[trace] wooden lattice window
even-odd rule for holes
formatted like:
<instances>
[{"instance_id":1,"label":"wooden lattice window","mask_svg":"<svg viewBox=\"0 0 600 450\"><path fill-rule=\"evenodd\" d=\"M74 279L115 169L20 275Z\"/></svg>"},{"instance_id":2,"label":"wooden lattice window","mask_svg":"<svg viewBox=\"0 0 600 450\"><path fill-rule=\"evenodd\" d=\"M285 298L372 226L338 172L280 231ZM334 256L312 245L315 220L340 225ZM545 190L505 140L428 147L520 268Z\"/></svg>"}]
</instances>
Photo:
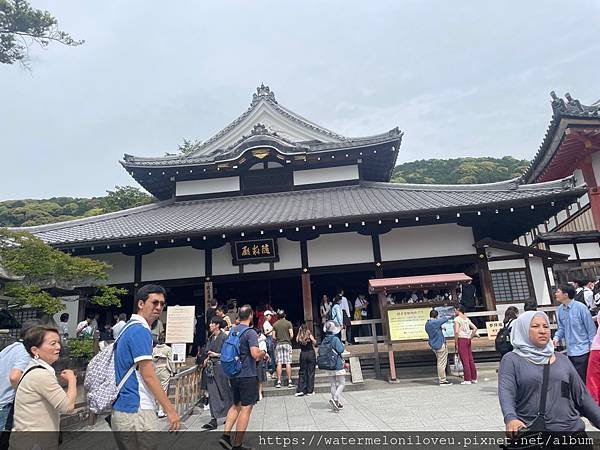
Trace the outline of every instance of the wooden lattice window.
<instances>
[{"instance_id":1,"label":"wooden lattice window","mask_svg":"<svg viewBox=\"0 0 600 450\"><path fill-rule=\"evenodd\" d=\"M491 272L492 283L496 300L498 302L520 302L528 300L531 296L526 271L519 269L520 270L500 271Z\"/></svg>"}]
</instances>

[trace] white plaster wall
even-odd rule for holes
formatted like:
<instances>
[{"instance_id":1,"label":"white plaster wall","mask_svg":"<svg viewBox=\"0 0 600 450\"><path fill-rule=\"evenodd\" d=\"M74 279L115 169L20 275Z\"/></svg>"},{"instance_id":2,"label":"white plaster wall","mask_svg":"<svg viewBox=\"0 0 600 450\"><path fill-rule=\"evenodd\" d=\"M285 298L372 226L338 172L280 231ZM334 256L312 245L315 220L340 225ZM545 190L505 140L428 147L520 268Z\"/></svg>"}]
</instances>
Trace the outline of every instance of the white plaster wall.
<instances>
[{"instance_id":1,"label":"white plaster wall","mask_svg":"<svg viewBox=\"0 0 600 450\"><path fill-rule=\"evenodd\" d=\"M566 210L562 210L556 215L559 225L567 219L567 214Z\"/></svg>"},{"instance_id":2,"label":"white plaster wall","mask_svg":"<svg viewBox=\"0 0 600 450\"><path fill-rule=\"evenodd\" d=\"M61 314L65 313L69 313L68 328L68 332L70 337L75 337L75 334L78 321L79 301L78 297L63 297L65 298L60 298L61 304L64 305L64 309L60 312L54 315L53 318L57 325L61 324L60 323L60 318Z\"/></svg>"},{"instance_id":3,"label":"white plaster wall","mask_svg":"<svg viewBox=\"0 0 600 450\"><path fill-rule=\"evenodd\" d=\"M244 267L244 273L250 273L268 271L270 270L270 264L268 263L259 263L257 264L245 264Z\"/></svg>"},{"instance_id":4,"label":"white plaster wall","mask_svg":"<svg viewBox=\"0 0 600 450\"><path fill-rule=\"evenodd\" d=\"M232 260L231 245L228 243L223 246L212 251L212 269L213 275L225 275L239 273L239 267L232 264Z\"/></svg>"},{"instance_id":5,"label":"white plaster wall","mask_svg":"<svg viewBox=\"0 0 600 450\"><path fill-rule=\"evenodd\" d=\"M351 180L357 180L359 177L358 165L349 165L345 166L318 169L298 170L293 172L294 184L296 186L331 182Z\"/></svg>"},{"instance_id":6,"label":"white plaster wall","mask_svg":"<svg viewBox=\"0 0 600 450\"><path fill-rule=\"evenodd\" d=\"M86 256L91 259L103 261L111 265L113 267L108 270L108 277L107 284L112 284L133 283L134 279L134 273L135 257L125 255L121 253L106 253L106 254Z\"/></svg>"},{"instance_id":7,"label":"white plaster wall","mask_svg":"<svg viewBox=\"0 0 600 450\"><path fill-rule=\"evenodd\" d=\"M549 222L548 226L550 230L557 227L558 223L556 220L557 219L553 216L548 220Z\"/></svg>"},{"instance_id":8,"label":"white plaster wall","mask_svg":"<svg viewBox=\"0 0 600 450\"><path fill-rule=\"evenodd\" d=\"M589 204L589 197L588 193L586 193L581 197L580 198L580 205L583 207Z\"/></svg>"},{"instance_id":9,"label":"white plaster wall","mask_svg":"<svg viewBox=\"0 0 600 450\"><path fill-rule=\"evenodd\" d=\"M529 258L529 263L533 285L538 306L539 305L550 305L551 303L550 293L549 293L545 275L545 269L542 261L539 257Z\"/></svg>"},{"instance_id":10,"label":"white plaster wall","mask_svg":"<svg viewBox=\"0 0 600 450\"><path fill-rule=\"evenodd\" d=\"M301 268L301 260L300 243L281 238L277 240L278 249L280 261L276 262L274 266L275 270L284 270Z\"/></svg>"},{"instance_id":11,"label":"white plaster wall","mask_svg":"<svg viewBox=\"0 0 600 450\"><path fill-rule=\"evenodd\" d=\"M433 257L472 254L476 253L472 231L471 227L462 227L455 224L441 224L416 227L398 228L380 236L381 253L383 261L389 261Z\"/></svg>"},{"instance_id":12,"label":"white plaster wall","mask_svg":"<svg viewBox=\"0 0 600 450\"><path fill-rule=\"evenodd\" d=\"M237 176L235 177L217 178L213 179L184 181L176 182L176 196L182 196L208 194L212 193L231 192L240 191L240 180Z\"/></svg>"},{"instance_id":13,"label":"white plaster wall","mask_svg":"<svg viewBox=\"0 0 600 450\"><path fill-rule=\"evenodd\" d=\"M576 259L576 255L575 253L574 246L571 244L556 244L554 245L548 246L550 251L556 252L559 253L568 254L569 256L568 260Z\"/></svg>"},{"instance_id":14,"label":"white plaster wall","mask_svg":"<svg viewBox=\"0 0 600 450\"><path fill-rule=\"evenodd\" d=\"M493 248L492 249L491 247L487 249L488 257L496 257L513 256L517 254L514 252L509 251L501 249Z\"/></svg>"},{"instance_id":15,"label":"white plaster wall","mask_svg":"<svg viewBox=\"0 0 600 450\"><path fill-rule=\"evenodd\" d=\"M488 264L489 270L498 270L517 269L521 269L526 267L525 261L522 259L515 260L499 261L490 261Z\"/></svg>"},{"instance_id":16,"label":"white plaster wall","mask_svg":"<svg viewBox=\"0 0 600 450\"><path fill-rule=\"evenodd\" d=\"M331 234L322 235L318 238L307 242L309 263L310 267L349 264L373 262L373 253L371 237L361 235L357 233L347 232L349 233Z\"/></svg>"},{"instance_id":17,"label":"white plaster wall","mask_svg":"<svg viewBox=\"0 0 600 450\"><path fill-rule=\"evenodd\" d=\"M592 166L596 181L597 185L600 185L600 153L598 152L594 152L596 153L593 153L591 158L592 160Z\"/></svg>"},{"instance_id":18,"label":"white plaster wall","mask_svg":"<svg viewBox=\"0 0 600 450\"><path fill-rule=\"evenodd\" d=\"M577 247L579 254L580 259L600 259L600 246L596 243L577 243Z\"/></svg>"},{"instance_id":19,"label":"white plaster wall","mask_svg":"<svg viewBox=\"0 0 600 450\"><path fill-rule=\"evenodd\" d=\"M177 248L160 249L156 250L152 253L142 256L142 281L146 281L172 279L199 277L205 276L205 258L203 250L197 250L191 247L175 247Z\"/></svg>"}]
</instances>

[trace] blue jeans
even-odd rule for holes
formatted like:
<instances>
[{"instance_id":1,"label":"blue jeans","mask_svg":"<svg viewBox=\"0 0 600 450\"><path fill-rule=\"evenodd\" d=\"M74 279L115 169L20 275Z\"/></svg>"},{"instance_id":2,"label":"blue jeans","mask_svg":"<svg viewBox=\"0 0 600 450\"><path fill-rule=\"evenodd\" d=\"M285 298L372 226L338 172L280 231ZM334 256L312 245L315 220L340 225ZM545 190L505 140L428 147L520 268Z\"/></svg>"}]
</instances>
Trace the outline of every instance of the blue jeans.
<instances>
[{"instance_id":1,"label":"blue jeans","mask_svg":"<svg viewBox=\"0 0 600 450\"><path fill-rule=\"evenodd\" d=\"M11 403L0 406L0 431L10 431L13 426L13 403Z\"/></svg>"},{"instance_id":2,"label":"blue jeans","mask_svg":"<svg viewBox=\"0 0 600 450\"><path fill-rule=\"evenodd\" d=\"M270 361L268 365L267 370L271 373L275 371L275 354L274 350L273 339L271 335L267 336L267 353L268 353L270 357Z\"/></svg>"}]
</instances>

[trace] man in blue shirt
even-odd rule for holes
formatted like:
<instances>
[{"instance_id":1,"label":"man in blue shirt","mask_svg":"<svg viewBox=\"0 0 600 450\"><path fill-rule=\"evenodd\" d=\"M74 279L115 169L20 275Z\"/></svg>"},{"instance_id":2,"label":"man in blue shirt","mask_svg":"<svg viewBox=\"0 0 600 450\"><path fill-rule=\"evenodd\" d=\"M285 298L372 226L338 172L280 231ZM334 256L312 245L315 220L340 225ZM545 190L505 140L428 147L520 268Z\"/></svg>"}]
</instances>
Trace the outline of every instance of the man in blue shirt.
<instances>
[{"instance_id":1,"label":"man in blue shirt","mask_svg":"<svg viewBox=\"0 0 600 450\"><path fill-rule=\"evenodd\" d=\"M115 344L114 354L115 380L118 385L132 366L138 366L128 377L114 402L111 424L113 431L117 432L116 438L120 448L153 448L156 444L151 433L138 433L144 431L158 431L157 417L155 412L156 400L160 404L167 416L170 431L177 431L180 426L180 417L167 397L155 372L152 357L152 338L150 326L160 315L166 304L166 292L162 286L149 284L142 287L136 292L137 314L132 315L130 320L122 330ZM148 442L141 442L145 436Z\"/></svg>"},{"instance_id":2,"label":"man in blue shirt","mask_svg":"<svg viewBox=\"0 0 600 450\"><path fill-rule=\"evenodd\" d=\"M244 305L238 310L240 324L232 327L230 332L244 332L240 339L240 360L242 364L242 369L236 376L229 378L233 397L233 403L228 412L223 435L219 441L220 445L227 450L245 450L249 448L242 445L243 436L246 430L254 404L258 401L259 395L258 389L257 362L265 358L266 352L259 349L257 333L250 327L253 323L253 311L250 305ZM236 432L233 441L229 435L235 424Z\"/></svg>"},{"instance_id":3,"label":"man in blue shirt","mask_svg":"<svg viewBox=\"0 0 600 450\"><path fill-rule=\"evenodd\" d=\"M447 316L438 319L438 311L432 309L430 312L430 319L426 322L425 329L429 337L429 344L436 356L437 362L437 371L440 386L450 385L454 384L446 380L446 371L448 356L448 352L444 334L442 330L442 325L448 321L451 317Z\"/></svg>"},{"instance_id":4,"label":"man in blue shirt","mask_svg":"<svg viewBox=\"0 0 600 450\"><path fill-rule=\"evenodd\" d=\"M34 319L25 322L22 326L20 336L21 340L10 345L3 349L0 353L0 387L0 430L1 434L0 443L0 448L8 448L8 442L9 434L13 426L13 412L15 393L15 389L19 382L24 370L31 360L31 357L23 345L22 340L25 332L34 326L42 325L42 320Z\"/></svg>"},{"instance_id":5,"label":"man in blue shirt","mask_svg":"<svg viewBox=\"0 0 600 450\"><path fill-rule=\"evenodd\" d=\"M589 354L592 342L596 333L596 329L589 311L585 304L573 300L576 294L575 290L572 286L566 285L562 285L557 288L555 295L556 300L562 304L557 308L558 328L553 341L555 347L558 346L560 341L565 338L567 346L567 355L583 381L586 382L586 377Z\"/></svg>"}]
</instances>

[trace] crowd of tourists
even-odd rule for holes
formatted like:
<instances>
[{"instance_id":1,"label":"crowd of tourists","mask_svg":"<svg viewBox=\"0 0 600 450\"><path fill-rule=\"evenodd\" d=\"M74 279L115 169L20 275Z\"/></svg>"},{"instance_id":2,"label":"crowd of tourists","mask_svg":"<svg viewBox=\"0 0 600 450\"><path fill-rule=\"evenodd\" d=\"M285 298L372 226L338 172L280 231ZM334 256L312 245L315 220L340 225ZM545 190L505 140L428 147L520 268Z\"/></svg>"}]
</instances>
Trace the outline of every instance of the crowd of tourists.
<instances>
[{"instance_id":1,"label":"crowd of tourists","mask_svg":"<svg viewBox=\"0 0 600 450\"><path fill-rule=\"evenodd\" d=\"M342 289L331 300L324 294L320 306L322 333L318 340L305 323L296 332L284 309L273 311L270 305L257 315L250 305L239 306L231 301L225 309L214 299L205 315L209 340L199 349L197 360L211 416L204 428L211 430L225 424L220 443L226 449L243 449L243 435L248 425L253 406L262 399L264 385L271 379L276 387L296 388L296 397L314 395L316 367L326 370L331 388L330 407L337 412L343 409L342 393L346 384L345 342L352 340L349 324L351 309ZM550 318L532 302L525 302L523 314L514 305L506 309L502 328L496 336L496 348L502 357L498 372L498 395L508 435L517 436L525 430L585 433L584 417L600 429L600 329L597 324L600 295L594 293L594 283L578 281L557 287L555 291L557 328L552 339ZM156 336L157 322L166 304L166 291L160 285L145 285L136 292L137 311L128 319L122 314L111 327L114 343L114 382L118 387L109 421L120 448L152 447L148 433L126 433L158 430L158 418L166 417L169 431L178 431L182 421L167 395L168 382L174 373L171 348L164 343L164 330ZM14 433L9 442L9 431L38 431L55 432L57 436L45 435L44 449L58 446L59 416L74 411L77 381L74 371L66 369L57 374L53 366L60 356L61 347L68 336L68 316L62 314L58 329L36 320L23 323L20 340L0 351L0 375L10 383L0 387L0 427L3 431L1 447L30 445L16 439L43 439L31 433ZM439 386L452 385L447 376L449 357L444 328L452 318L455 350L454 367L460 362L461 385L477 384L478 376L471 343L478 335L478 328L468 317L470 304L456 304L453 315L442 315L433 308L425 327L436 361ZM76 336L93 334L98 325L96 316L89 315L77 327ZM300 350L297 385L292 378L292 343L296 343ZM354 305L354 316L366 317L368 302L364 296L358 296ZM555 351L564 344L567 354Z\"/></svg>"}]
</instances>

